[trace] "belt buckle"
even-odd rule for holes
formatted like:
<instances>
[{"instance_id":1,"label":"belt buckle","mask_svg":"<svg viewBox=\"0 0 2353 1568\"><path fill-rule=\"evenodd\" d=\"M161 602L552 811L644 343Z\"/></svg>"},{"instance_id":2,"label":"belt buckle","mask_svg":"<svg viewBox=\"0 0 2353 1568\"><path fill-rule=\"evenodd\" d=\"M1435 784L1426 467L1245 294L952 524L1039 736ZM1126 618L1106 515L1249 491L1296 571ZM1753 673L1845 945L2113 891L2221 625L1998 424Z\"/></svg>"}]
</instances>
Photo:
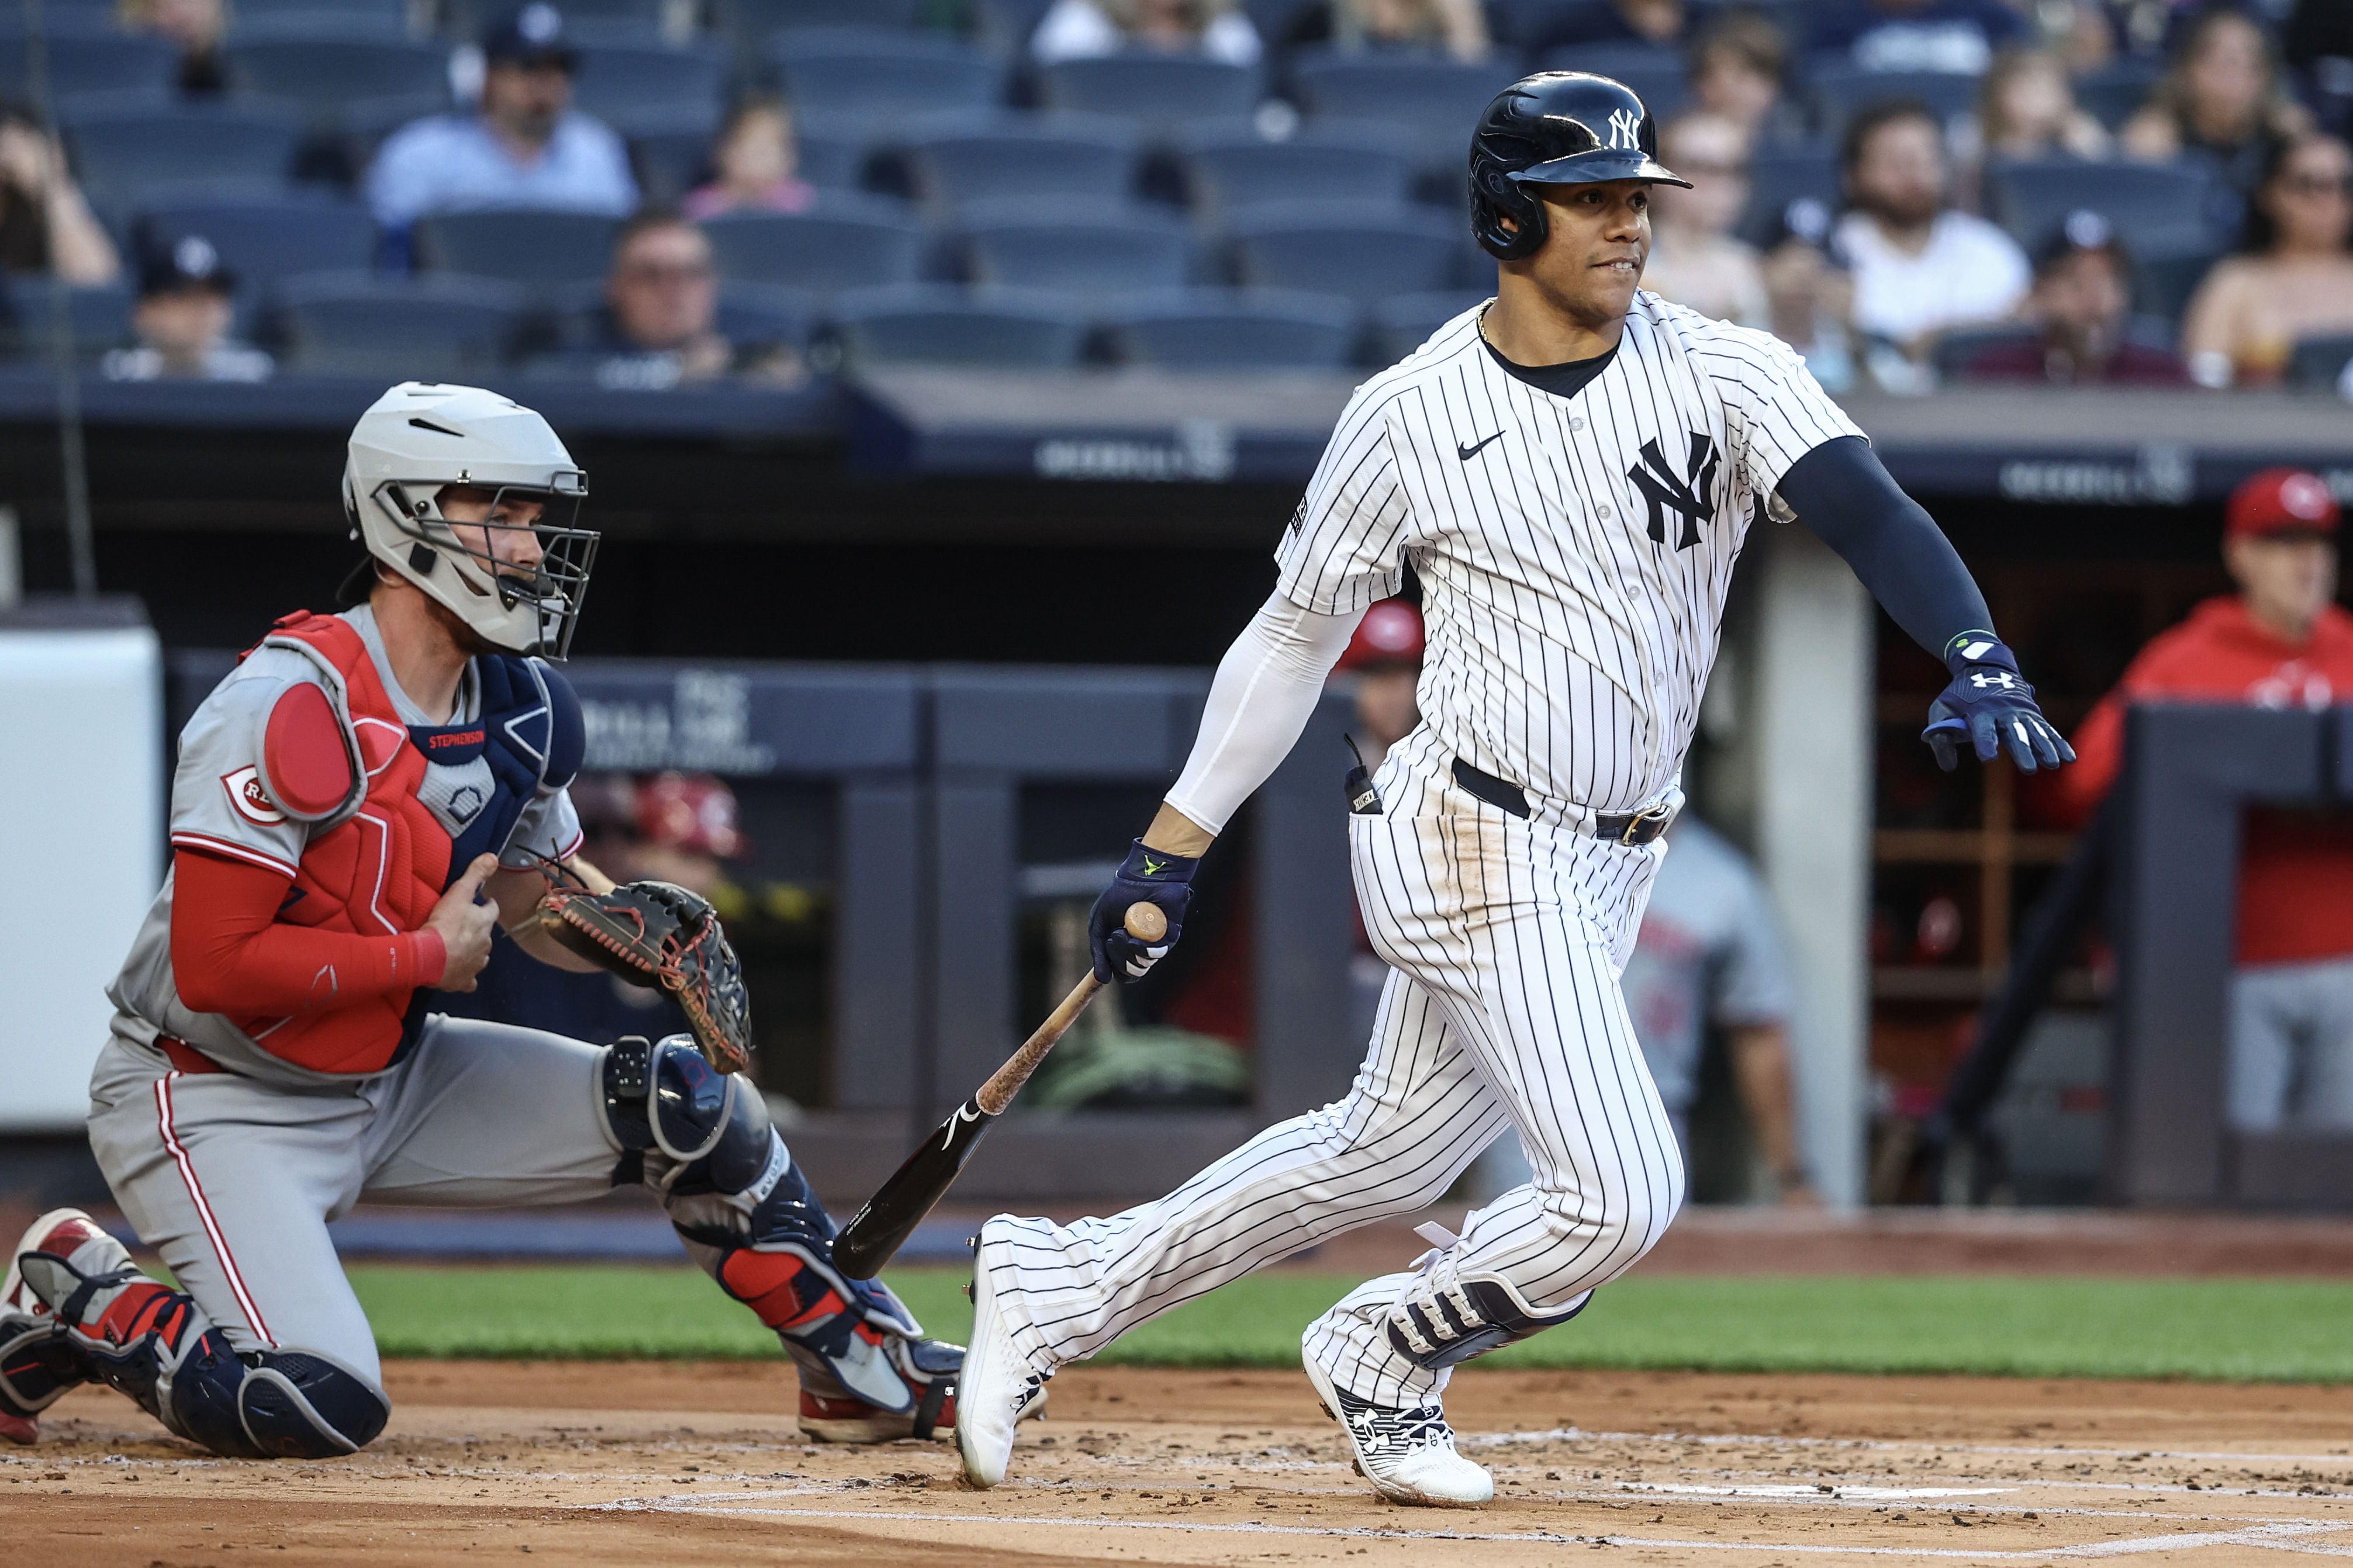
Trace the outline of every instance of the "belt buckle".
<instances>
[{"instance_id":1,"label":"belt buckle","mask_svg":"<svg viewBox=\"0 0 2353 1568\"><path fill-rule=\"evenodd\" d=\"M1675 814L1672 807L1663 800L1631 816L1619 838L1620 844L1627 847L1639 847L1651 841L1662 834Z\"/></svg>"}]
</instances>

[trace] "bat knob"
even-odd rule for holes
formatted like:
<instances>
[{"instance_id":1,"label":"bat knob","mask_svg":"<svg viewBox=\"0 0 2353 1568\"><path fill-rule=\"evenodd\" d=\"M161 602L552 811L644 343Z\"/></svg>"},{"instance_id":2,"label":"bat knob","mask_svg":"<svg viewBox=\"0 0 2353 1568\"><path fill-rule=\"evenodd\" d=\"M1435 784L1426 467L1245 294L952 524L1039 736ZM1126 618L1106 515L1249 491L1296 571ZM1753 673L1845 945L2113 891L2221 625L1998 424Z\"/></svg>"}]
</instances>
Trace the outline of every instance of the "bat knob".
<instances>
[{"instance_id":1,"label":"bat knob","mask_svg":"<svg viewBox=\"0 0 2353 1568\"><path fill-rule=\"evenodd\" d=\"M1124 928L1129 935L1139 942L1155 943L1163 940L1167 933L1168 924L1166 912L1155 904L1146 901L1137 901L1129 906L1124 918Z\"/></svg>"}]
</instances>

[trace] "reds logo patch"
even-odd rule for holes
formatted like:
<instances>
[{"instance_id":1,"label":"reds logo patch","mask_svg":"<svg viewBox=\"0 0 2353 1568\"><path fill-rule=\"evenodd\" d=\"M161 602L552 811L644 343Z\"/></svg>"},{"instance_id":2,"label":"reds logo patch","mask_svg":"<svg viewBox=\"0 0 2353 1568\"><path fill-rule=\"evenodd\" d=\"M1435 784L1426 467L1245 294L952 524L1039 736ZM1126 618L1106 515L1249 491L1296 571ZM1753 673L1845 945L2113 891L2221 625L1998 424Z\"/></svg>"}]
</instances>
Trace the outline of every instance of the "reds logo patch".
<instances>
[{"instance_id":1,"label":"reds logo patch","mask_svg":"<svg viewBox=\"0 0 2353 1568\"><path fill-rule=\"evenodd\" d=\"M259 780L258 766L248 765L221 776L221 781L236 811L246 819L260 825L272 826L283 824L287 819L283 812L269 796Z\"/></svg>"}]
</instances>

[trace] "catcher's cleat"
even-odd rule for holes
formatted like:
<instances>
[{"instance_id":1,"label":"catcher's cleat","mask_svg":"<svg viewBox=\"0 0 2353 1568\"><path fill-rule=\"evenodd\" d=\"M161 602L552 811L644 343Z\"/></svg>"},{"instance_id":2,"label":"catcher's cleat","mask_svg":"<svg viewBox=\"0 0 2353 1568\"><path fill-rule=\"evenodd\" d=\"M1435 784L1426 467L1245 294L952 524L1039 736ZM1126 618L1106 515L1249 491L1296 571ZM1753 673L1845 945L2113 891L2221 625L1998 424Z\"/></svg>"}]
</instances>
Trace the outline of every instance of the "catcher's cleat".
<instances>
[{"instance_id":1,"label":"catcher's cleat","mask_svg":"<svg viewBox=\"0 0 2353 1568\"><path fill-rule=\"evenodd\" d=\"M974 1324L960 1381L955 1428L962 1468L969 1484L984 1489L999 1485L1005 1479L1018 1423L1040 1412L1046 1400L1045 1376L1037 1373L1013 1342L1005 1327L994 1289L980 1266L981 1250L976 1248L973 1286Z\"/></svg>"},{"instance_id":2,"label":"catcher's cleat","mask_svg":"<svg viewBox=\"0 0 2353 1568\"><path fill-rule=\"evenodd\" d=\"M954 1426L958 1375L965 1354L961 1347L934 1340L890 1335L882 1337L876 1358L913 1397L911 1407L903 1394L895 1400L896 1408L861 1397L841 1380L841 1364L787 1337L784 1342L798 1366L800 1384L798 1425L802 1432L818 1442L871 1444L910 1438L930 1440ZM871 1334L871 1326L862 1326L861 1334Z\"/></svg>"},{"instance_id":3,"label":"catcher's cleat","mask_svg":"<svg viewBox=\"0 0 2353 1568\"><path fill-rule=\"evenodd\" d=\"M1456 1449L1454 1435L1437 1400L1409 1410L1377 1405L1342 1392L1312 1357L1303 1357L1304 1368L1327 1414L1334 1415L1348 1436L1356 1467L1382 1497L1404 1504L1452 1508L1479 1508L1493 1500L1493 1478L1484 1468L1462 1458Z\"/></svg>"},{"instance_id":4,"label":"catcher's cleat","mask_svg":"<svg viewBox=\"0 0 2353 1568\"><path fill-rule=\"evenodd\" d=\"M128 1253L89 1215L77 1208L59 1208L37 1218L10 1253L5 1279L0 1279L0 1438L25 1445L38 1441L38 1414L72 1387L89 1380L93 1375L86 1361L68 1340L52 1307L27 1285L21 1260L33 1253L66 1258L90 1273L109 1273L132 1267Z\"/></svg>"}]
</instances>

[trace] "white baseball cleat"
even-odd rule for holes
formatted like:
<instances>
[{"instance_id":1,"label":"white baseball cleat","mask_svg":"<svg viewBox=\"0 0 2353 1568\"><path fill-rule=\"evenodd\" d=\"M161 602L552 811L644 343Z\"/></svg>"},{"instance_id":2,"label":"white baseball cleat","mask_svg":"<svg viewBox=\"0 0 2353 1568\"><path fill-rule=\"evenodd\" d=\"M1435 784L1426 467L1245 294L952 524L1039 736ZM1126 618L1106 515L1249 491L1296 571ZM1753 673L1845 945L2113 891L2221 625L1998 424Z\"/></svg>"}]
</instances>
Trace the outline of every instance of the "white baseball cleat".
<instances>
[{"instance_id":1,"label":"white baseball cleat","mask_svg":"<svg viewBox=\"0 0 2353 1568\"><path fill-rule=\"evenodd\" d=\"M1409 1505L1475 1509L1492 1500L1494 1488L1490 1471L1458 1454L1453 1433L1436 1399L1411 1410L1377 1405L1342 1392L1313 1357L1303 1356L1303 1366L1327 1413L1339 1421L1351 1442L1356 1467L1382 1497Z\"/></svg>"},{"instance_id":2,"label":"white baseball cleat","mask_svg":"<svg viewBox=\"0 0 2353 1568\"><path fill-rule=\"evenodd\" d=\"M1035 1411L1045 1396L1044 1378L1033 1369L1008 1335L976 1246L973 1285L974 1322L959 1380L955 1406L955 1431L964 1475L971 1485L985 1489L999 1485L1005 1479L1018 1423ZM981 1240L986 1242L988 1226L984 1225Z\"/></svg>"}]
</instances>

